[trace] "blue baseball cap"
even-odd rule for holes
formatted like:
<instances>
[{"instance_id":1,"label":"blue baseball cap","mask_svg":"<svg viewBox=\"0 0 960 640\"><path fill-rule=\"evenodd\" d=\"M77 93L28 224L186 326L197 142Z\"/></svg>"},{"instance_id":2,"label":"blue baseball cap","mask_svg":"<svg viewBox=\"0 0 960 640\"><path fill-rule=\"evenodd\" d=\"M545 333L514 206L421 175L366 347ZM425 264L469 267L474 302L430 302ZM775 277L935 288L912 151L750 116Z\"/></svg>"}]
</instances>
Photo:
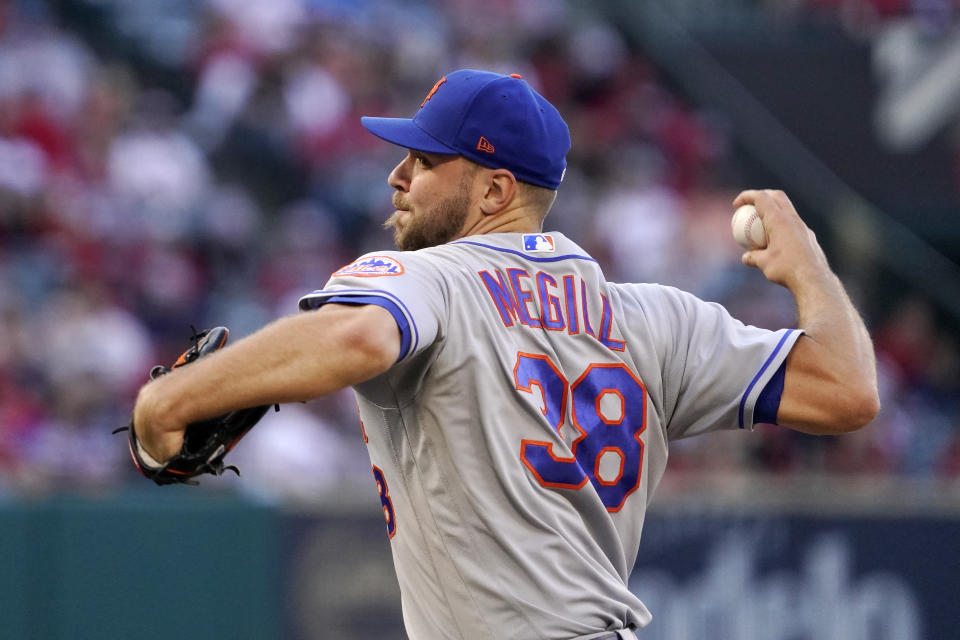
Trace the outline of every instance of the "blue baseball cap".
<instances>
[{"instance_id":1,"label":"blue baseball cap","mask_svg":"<svg viewBox=\"0 0 960 640\"><path fill-rule=\"evenodd\" d=\"M368 131L389 142L410 149L427 153L460 155L489 168L503 168L511 171L518 180L554 190L558 189L566 168L566 154L570 147L569 129L557 109L533 89L517 74L506 75L468 69L453 72L440 79L431 89L413 118L362 117L362 124Z\"/></svg>"}]
</instances>

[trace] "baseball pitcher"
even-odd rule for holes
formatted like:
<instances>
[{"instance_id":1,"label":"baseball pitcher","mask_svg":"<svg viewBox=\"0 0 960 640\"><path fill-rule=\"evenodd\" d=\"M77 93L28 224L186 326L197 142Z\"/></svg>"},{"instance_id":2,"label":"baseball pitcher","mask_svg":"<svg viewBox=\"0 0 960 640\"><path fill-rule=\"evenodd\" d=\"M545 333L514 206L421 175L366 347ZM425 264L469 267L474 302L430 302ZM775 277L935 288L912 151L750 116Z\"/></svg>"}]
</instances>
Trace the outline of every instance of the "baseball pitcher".
<instances>
[{"instance_id":1,"label":"baseball pitcher","mask_svg":"<svg viewBox=\"0 0 960 640\"><path fill-rule=\"evenodd\" d=\"M862 427L878 412L874 356L869 335L817 243L783 192L743 191L733 205L755 204L767 236L766 248L746 252L742 260L794 294L798 327L772 331L742 325L721 307L659 284L609 284L596 260L569 238L542 229L563 177L571 137L560 113L520 77L461 69L435 83L413 118L363 118L367 130L407 151L388 177L396 210L388 221L399 251L374 251L335 271L323 287L301 297L299 314L278 320L249 337L159 378L142 388L132 420L139 444L158 464L178 454L187 425L235 410L317 397L353 385L401 590L406 631L416 640L633 638L652 616L627 584L640 544L645 512L665 468L670 441L720 429L749 429L761 421L813 433L841 433Z\"/></svg>"}]
</instances>

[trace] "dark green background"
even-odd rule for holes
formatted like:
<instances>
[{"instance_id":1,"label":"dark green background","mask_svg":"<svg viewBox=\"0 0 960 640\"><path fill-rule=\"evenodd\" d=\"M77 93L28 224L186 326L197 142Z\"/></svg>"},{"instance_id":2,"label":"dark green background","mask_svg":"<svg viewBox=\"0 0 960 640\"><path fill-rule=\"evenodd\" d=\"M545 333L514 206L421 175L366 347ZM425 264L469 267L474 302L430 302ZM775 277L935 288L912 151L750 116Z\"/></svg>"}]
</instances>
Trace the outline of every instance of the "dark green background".
<instances>
[{"instance_id":1,"label":"dark green background","mask_svg":"<svg viewBox=\"0 0 960 640\"><path fill-rule=\"evenodd\" d=\"M278 638L280 589L276 559L280 554L278 516L273 510L233 499L201 494L188 488L172 488L164 492L144 491L103 498L64 496L29 502L0 503L0 576L0 639L34 640L105 638Z\"/></svg>"}]
</instances>

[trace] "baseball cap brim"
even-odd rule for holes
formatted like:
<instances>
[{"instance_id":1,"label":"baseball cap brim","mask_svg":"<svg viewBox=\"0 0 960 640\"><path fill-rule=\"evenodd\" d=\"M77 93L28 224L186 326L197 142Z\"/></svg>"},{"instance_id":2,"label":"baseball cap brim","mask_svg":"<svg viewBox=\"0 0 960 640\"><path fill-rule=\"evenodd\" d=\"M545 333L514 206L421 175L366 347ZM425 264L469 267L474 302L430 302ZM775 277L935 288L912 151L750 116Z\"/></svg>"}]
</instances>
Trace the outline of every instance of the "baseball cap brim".
<instances>
[{"instance_id":1,"label":"baseball cap brim","mask_svg":"<svg viewBox=\"0 0 960 640\"><path fill-rule=\"evenodd\" d=\"M372 134L386 141L402 147L427 153L448 154L459 154L457 150L440 142L420 128L412 119L404 118L392 118L363 116L361 120L363 126Z\"/></svg>"}]
</instances>

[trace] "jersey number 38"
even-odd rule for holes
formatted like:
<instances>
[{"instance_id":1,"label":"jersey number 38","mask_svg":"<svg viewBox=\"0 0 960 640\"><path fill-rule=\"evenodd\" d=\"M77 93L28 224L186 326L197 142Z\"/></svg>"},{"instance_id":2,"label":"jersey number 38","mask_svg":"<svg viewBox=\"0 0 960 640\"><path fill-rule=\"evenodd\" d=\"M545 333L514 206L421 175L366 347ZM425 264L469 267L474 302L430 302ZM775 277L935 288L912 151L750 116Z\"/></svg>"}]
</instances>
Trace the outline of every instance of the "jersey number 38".
<instances>
[{"instance_id":1,"label":"jersey number 38","mask_svg":"<svg viewBox=\"0 0 960 640\"><path fill-rule=\"evenodd\" d=\"M623 364L591 364L571 386L548 356L520 353L513 371L517 389L532 394L534 385L538 387L543 397L542 412L550 425L560 433L566 417L568 399L572 399L572 424L578 433L570 447L573 457L559 457L554 450L554 443L529 440L522 440L520 457L541 485L555 488L578 489L590 481L608 512L616 512L622 508L628 496L639 487L642 468L644 444L641 438L646 422L646 389L640 380Z\"/></svg>"}]
</instances>

